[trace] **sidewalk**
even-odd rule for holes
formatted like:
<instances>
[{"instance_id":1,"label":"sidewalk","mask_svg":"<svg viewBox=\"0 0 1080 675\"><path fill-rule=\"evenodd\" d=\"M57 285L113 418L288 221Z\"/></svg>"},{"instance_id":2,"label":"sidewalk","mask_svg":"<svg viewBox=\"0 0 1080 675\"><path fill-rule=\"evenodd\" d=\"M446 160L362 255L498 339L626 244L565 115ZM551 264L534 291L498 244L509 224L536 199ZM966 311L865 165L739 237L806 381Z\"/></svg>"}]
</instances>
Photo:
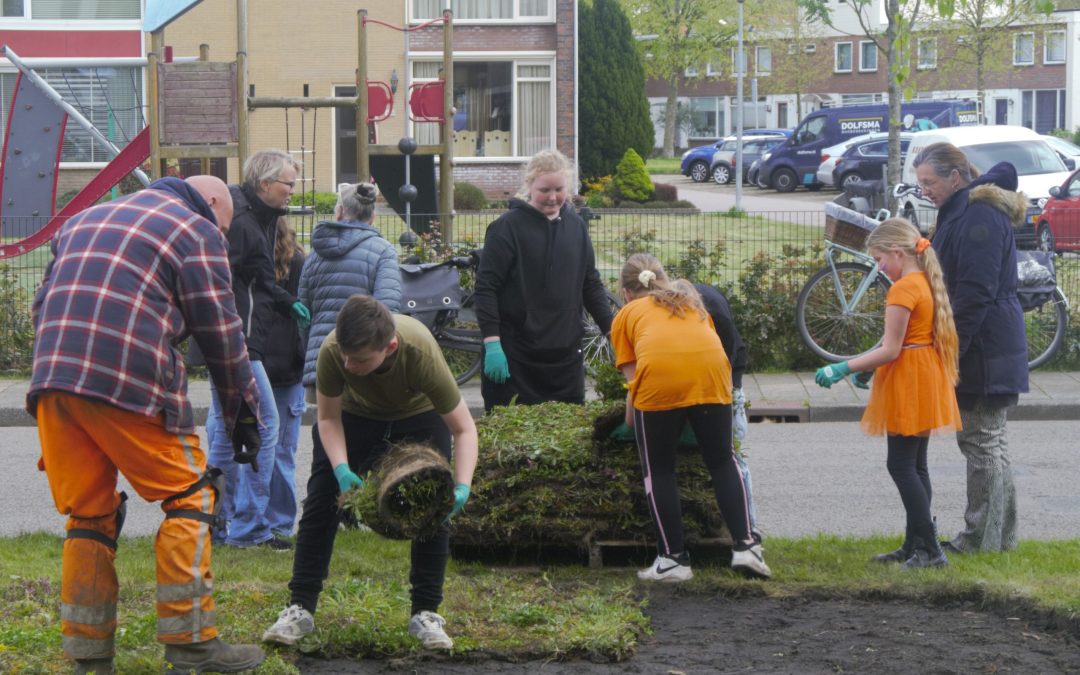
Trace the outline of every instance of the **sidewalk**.
<instances>
[{"instance_id":1,"label":"sidewalk","mask_svg":"<svg viewBox=\"0 0 1080 675\"><path fill-rule=\"evenodd\" d=\"M750 405L749 414L751 421L807 422L859 421L869 392L854 388L848 378L827 390L815 385L812 372L799 373L757 374L744 376L744 390ZM1030 392L1021 396L1018 407L1009 413L1010 420L1080 420L1080 372L1036 372L1030 375ZM0 426L34 426L34 421L24 410L26 393L30 383L25 380L0 380ZM197 424L202 426L210 399L208 381L191 381L189 391ZM475 418L484 413L478 378L460 388ZM306 426L315 422L314 408L310 406L304 420Z\"/></svg>"}]
</instances>

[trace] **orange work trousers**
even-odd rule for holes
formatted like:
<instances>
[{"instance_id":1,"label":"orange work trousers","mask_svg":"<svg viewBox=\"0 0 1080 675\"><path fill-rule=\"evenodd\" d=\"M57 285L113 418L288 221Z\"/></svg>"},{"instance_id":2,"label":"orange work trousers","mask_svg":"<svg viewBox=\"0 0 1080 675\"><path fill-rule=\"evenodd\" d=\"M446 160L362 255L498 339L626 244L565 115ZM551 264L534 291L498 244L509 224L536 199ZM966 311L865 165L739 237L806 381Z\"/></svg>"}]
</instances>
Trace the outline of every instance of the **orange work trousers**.
<instances>
[{"instance_id":1,"label":"orange work trousers","mask_svg":"<svg viewBox=\"0 0 1080 675\"><path fill-rule=\"evenodd\" d=\"M206 471L206 459L197 435L169 433L164 426L163 416L153 418L120 409L107 403L63 392L49 391L38 396L37 419L44 468L58 512L68 516L66 530L91 530L114 542L117 536L117 512L122 500L117 490L118 470L143 499L152 502L169 499L194 485ZM165 518L155 540L157 596L157 640L169 644L188 644L217 637L212 589L210 524L192 518ZM113 656L118 594L114 548L94 538L69 538L64 539L61 592L62 641L65 654L72 659L108 658ZM185 509L211 514L214 504L213 488L206 486L190 495L161 504L164 512Z\"/></svg>"}]
</instances>

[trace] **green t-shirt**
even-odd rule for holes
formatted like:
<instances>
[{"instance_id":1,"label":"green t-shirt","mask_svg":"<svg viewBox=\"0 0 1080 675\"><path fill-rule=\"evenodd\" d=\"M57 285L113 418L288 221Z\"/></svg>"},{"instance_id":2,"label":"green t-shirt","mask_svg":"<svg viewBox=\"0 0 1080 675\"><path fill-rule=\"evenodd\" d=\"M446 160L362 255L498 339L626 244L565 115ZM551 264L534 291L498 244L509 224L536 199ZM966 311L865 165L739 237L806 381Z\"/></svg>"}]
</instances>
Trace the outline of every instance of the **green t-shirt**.
<instances>
[{"instance_id":1,"label":"green t-shirt","mask_svg":"<svg viewBox=\"0 0 1080 675\"><path fill-rule=\"evenodd\" d=\"M399 344L394 363L388 371L360 376L352 374L345 370L335 331L331 331L320 347L316 372L316 389L325 397L341 397L343 410L362 417L383 421L395 421L433 410L440 414L447 414L457 406L461 399L460 391L437 343L427 328L420 321L404 315L393 315Z\"/></svg>"}]
</instances>

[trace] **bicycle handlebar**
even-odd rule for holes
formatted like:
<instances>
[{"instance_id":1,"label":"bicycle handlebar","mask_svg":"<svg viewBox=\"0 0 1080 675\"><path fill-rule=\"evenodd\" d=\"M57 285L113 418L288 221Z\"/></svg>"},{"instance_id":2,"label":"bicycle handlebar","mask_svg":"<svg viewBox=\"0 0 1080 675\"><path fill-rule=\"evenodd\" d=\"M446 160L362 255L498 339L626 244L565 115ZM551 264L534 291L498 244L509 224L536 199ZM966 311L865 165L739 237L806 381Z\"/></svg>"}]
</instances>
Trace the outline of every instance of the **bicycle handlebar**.
<instances>
[{"instance_id":1,"label":"bicycle handlebar","mask_svg":"<svg viewBox=\"0 0 1080 675\"><path fill-rule=\"evenodd\" d=\"M893 189L893 198L898 198L910 195L914 195L921 198L922 194L921 188L917 185L911 185L904 183L897 183Z\"/></svg>"}]
</instances>

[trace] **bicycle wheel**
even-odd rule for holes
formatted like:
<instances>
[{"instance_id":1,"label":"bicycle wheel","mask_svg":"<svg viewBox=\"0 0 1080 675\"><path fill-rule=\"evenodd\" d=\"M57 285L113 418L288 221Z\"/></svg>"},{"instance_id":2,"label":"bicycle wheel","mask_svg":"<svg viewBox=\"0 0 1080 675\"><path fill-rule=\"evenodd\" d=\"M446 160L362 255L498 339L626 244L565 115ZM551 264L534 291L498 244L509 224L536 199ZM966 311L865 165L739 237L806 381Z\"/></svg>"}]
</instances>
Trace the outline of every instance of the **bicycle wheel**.
<instances>
[{"instance_id":1,"label":"bicycle wheel","mask_svg":"<svg viewBox=\"0 0 1080 675\"><path fill-rule=\"evenodd\" d=\"M840 361L850 359L877 346L883 336L885 300L890 284L885 276L878 274L856 305L845 311L844 307L873 268L867 265L855 262L843 262L836 265L836 278L832 273L832 269L827 267L816 272L802 289L797 300L796 313L797 326L802 340L813 353L827 361ZM845 302L838 295L839 291Z\"/></svg>"},{"instance_id":2,"label":"bicycle wheel","mask_svg":"<svg viewBox=\"0 0 1080 675\"><path fill-rule=\"evenodd\" d=\"M598 366L604 364L614 364L614 353L609 341L601 331L591 316L586 310L583 314L583 324L584 332L582 342L582 351L585 363L586 373L591 375ZM613 315L623 306L621 299L611 292L605 292Z\"/></svg>"},{"instance_id":3,"label":"bicycle wheel","mask_svg":"<svg viewBox=\"0 0 1080 675\"><path fill-rule=\"evenodd\" d=\"M458 385L465 384L479 373L482 363L482 338L477 320L473 301L473 297L470 293L462 301L462 306L447 323L436 334L436 339L451 370Z\"/></svg>"},{"instance_id":4,"label":"bicycle wheel","mask_svg":"<svg viewBox=\"0 0 1080 675\"><path fill-rule=\"evenodd\" d=\"M1055 288L1052 298L1040 306L1024 313L1025 326L1027 341L1029 369L1035 369L1045 364L1053 357L1064 342L1068 318L1067 301L1060 289Z\"/></svg>"}]
</instances>

